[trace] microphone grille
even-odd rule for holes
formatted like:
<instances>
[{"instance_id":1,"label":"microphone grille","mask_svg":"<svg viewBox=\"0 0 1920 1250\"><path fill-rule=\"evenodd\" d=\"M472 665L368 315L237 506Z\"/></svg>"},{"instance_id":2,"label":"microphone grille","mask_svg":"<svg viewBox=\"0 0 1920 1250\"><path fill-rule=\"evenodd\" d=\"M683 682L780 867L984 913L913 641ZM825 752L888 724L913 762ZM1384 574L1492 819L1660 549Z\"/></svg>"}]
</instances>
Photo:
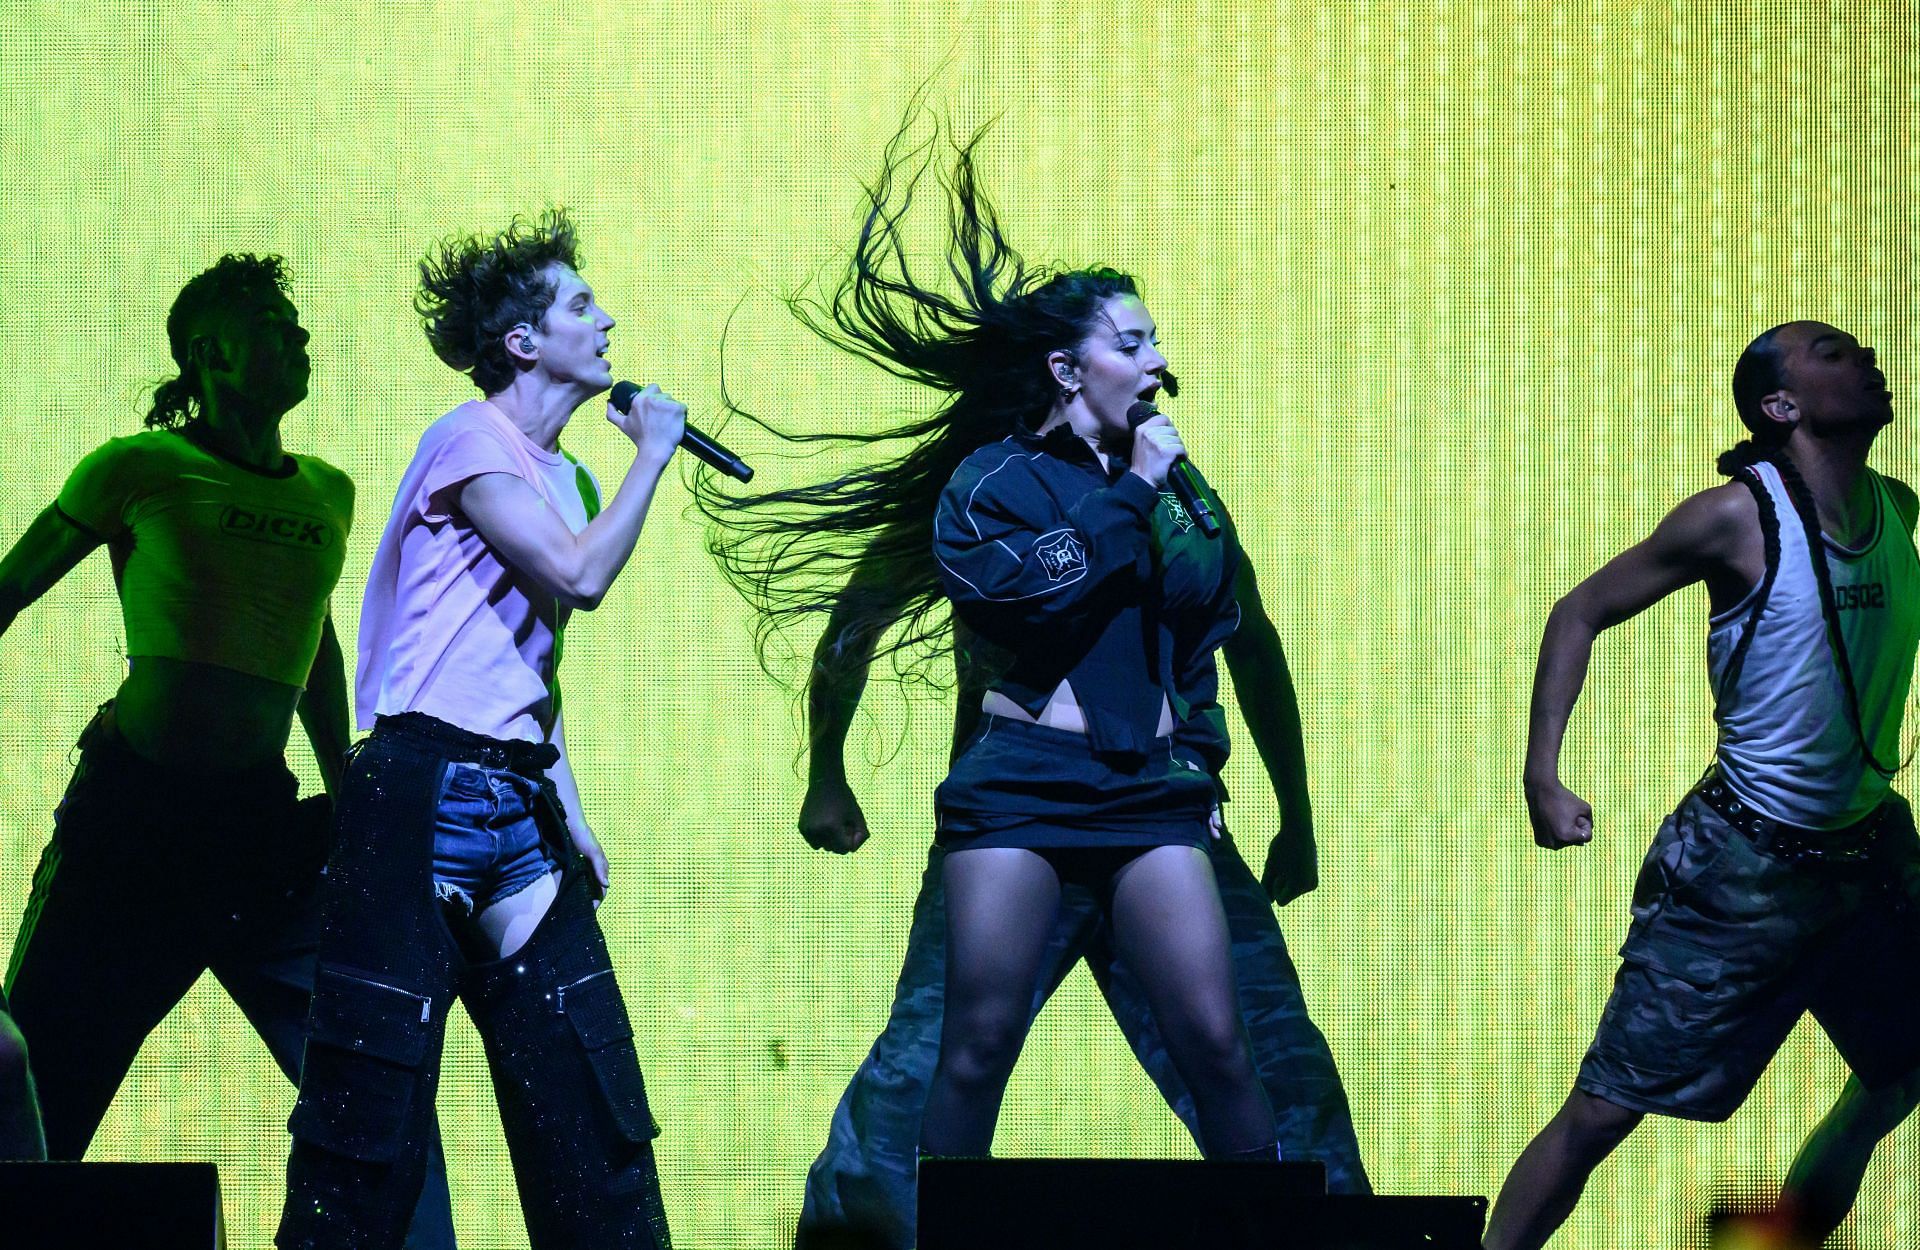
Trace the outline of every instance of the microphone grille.
<instances>
[{"instance_id":1,"label":"microphone grille","mask_svg":"<svg viewBox=\"0 0 1920 1250\"><path fill-rule=\"evenodd\" d=\"M615 383L611 390L610 401L616 409L622 412L626 412L639 392L640 388L630 381L623 380Z\"/></svg>"},{"instance_id":2,"label":"microphone grille","mask_svg":"<svg viewBox=\"0 0 1920 1250\"><path fill-rule=\"evenodd\" d=\"M1159 410L1152 402L1145 400L1137 400L1128 408L1127 417L1130 428L1138 426L1150 418L1159 414Z\"/></svg>"}]
</instances>

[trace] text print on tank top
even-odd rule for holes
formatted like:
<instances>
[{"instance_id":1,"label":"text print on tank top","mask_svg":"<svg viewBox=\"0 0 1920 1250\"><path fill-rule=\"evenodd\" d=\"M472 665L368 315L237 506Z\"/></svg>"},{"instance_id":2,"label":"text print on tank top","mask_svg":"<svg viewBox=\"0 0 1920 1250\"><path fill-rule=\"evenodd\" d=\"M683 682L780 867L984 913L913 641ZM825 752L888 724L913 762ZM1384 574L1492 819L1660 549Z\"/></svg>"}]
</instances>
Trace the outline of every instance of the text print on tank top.
<instances>
[{"instance_id":1,"label":"text print on tank top","mask_svg":"<svg viewBox=\"0 0 1920 1250\"><path fill-rule=\"evenodd\" d=\"M1856 733L1839 664L1833 650L1803 524L1776 466L1763 461L1748 468L1771 502L1778 522L1778 561L1770 588L1764 579L1742 602L1711 619L1708 640L1709 671L1716 699L1717 763L1730 789L1742 801L1774 819L1811 828L1839 828L1865 817L1883 800L1889 779L1869 765L1859 743L1862 736L1880 761L1897 761L1903 717L1920 630L1920 559L1883 478L1869 469L1876 516L1862 545L1849 550L1823 535L1834 598L1858 700L1860 731ZM1728 684L1730 663L1763 589L1767 592L1740 663Z\"/></svg>"}]
</instances>

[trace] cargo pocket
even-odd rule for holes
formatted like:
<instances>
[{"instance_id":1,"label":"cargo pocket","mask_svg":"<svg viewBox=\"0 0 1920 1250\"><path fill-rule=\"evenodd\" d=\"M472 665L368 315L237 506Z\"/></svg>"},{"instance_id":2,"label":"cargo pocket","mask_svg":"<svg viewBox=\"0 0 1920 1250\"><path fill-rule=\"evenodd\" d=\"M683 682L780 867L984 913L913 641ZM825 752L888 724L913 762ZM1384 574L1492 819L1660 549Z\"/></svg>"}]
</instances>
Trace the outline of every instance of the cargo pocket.
<instances>
[{"instance_id":1,"label":"cargo pocket","mask_svg":"<svg viewBox=\"0 0 1920 1250\"><path fill-rule=\"evenodd\" d=\"M398 1157L433 1034L430 999L346 970L323 967L317 972L299 1098L288 1125L294 1137L333 1153L368 1162L387 1163Z\"/></svg>"},{"instance_id":2,"label":"cargo pocket","mask_svg":"<svg viewBox=\"0 0 1920 1250\"><path fill-rule=\"evenodd\" d=\"M1736 1022L1724 990L1725 958L1673 930L1657 916L1650 922L1637 923L1619 953L1623 961L1601 1028L1609 1050L1639 1071L1665 1075L1692 1075L1721 1044L1726 1027Z\"/></svg>"},{"instance_id":3,"label":"cargo pocket","mask_svg":"<svg viewBox=\"0 0 1920 1250\"><path fill-rule=\"evenodd\" d=\"M650 1112L630 1024L613 970L605 969L561 988L559 992L560 1008L579 1038L600 1093L623 1140L639 1145L660 1135L660 1129Z\"/></svg>"},{"instance_id":4,"label":"cargo pocket","mask_svg":"<svg viewBox=\"0 0 1920 1250\"><path fill-rule=\"evenodd\" d=\"M1675 978L1699 990L1711 991L1720 983L1725 967L1724 957L1681 935L1657 920L1636 927L1620 950L1621 958L1631 964L1638 964L1668 977Z\"/></svg>"}]
</instances>

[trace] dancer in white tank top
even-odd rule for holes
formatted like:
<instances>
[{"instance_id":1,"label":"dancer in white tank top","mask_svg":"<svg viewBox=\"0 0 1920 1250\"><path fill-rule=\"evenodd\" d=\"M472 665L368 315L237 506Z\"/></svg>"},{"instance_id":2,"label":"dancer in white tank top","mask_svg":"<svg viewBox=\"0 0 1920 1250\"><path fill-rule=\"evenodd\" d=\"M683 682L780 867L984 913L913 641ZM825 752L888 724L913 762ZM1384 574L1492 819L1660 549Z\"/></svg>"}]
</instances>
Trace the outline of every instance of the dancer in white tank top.
<instances>
[{"instance_id":1,"label":"dancer in white tank top","mask_svg":"<svg viewBox=\"0 0 1920 1250\"><path fill-rule=\"evenodd\" d=\"M1729 789L1754 809L1778 821L1817 829L1850 826L1874 811L1889 793L1890 774L1870 764L1849 710L1847 682L1831 645L1812 550L1779 466L1762 460L1739 470L1766 494L1777 520L1779 554L1770 586L1757 585L1741 603L1712 617L1708 639L1709 673L1716 696L1717 766ZM1911 536L1914 521L1911 491L1866 468L1867 516L1856 548L1822 534L1829 580L1863 724L1871 727L1870 745L1876 759L1888 763L1898 754L1901 716L1908 697L1916 638L1920 638L1920 565ZM1743 637L1747 640L1738 673L1730 671Z\"/></svg>"},{"instance_id":2,"label":"dancer in white tank top","mask_svg":"<svg viewBox=\"0 0 1920 1250\"><path fill-rule=\"evenodd\" d=\"M1536 844L1551 849L1586 844L1593 835L1593 809L1558 780L1560 746L1598 634L1694 583L1706 583L1712 612L1707 650L1719 733L1714 765L1663 824L1641 871L1615 989L1566 1103L1516 1161L1490 1216L1485 1250L1540 1248L1572 1211L1589 1175L1649 1112L1713 1122L1735 1111L1800 1016L1811 1010L1856 1073L1839 1102L1801 1149L1777 1215L1792 1244L1818 1245L1850 1209L1873 1147L1910 1112L1920 1091L1920 852L1907 803L1890 790L1920 625L1920 567L1912 536L1919 505L1912 490L1865 467L1872 440L1891 419L1891 396L1871 350L1825 323L1796 322L1771 329L1748 346L1733 374L1734 401L1751 437L1719 460L1730 481L1683 500L1645 540L1622 553L1557 603L1546 625L1533 694L1524 787Z\"/></svg>"}]
</instances>

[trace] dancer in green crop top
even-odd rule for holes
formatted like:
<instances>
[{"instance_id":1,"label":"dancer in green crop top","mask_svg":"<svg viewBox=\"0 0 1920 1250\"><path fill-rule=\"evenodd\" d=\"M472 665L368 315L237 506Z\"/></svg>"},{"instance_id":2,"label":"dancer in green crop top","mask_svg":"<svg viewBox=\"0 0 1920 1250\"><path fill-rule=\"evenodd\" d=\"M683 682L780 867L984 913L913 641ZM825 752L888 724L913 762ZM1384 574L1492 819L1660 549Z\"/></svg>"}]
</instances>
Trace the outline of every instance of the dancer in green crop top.
<instances>
[{"instance_id":1,"label":"dancer in green crop top","mask_svg":"<svg viewBox=\"0 0 1920 1250\"><path fill-rule=\"evenodd\" d=\"M81 1158L142 1041L205 970L213 971L292 1080L301 1066L317 924L313 892L325 854L326 799L300 803L283 755L297 715L331 791L350 737L345 667L328 611L352 518L353 483L335 467L282 449L280 421L307 396L309 334L299 324L279 257L227 256L188 283L169 312L166 331L180 375L157 388L146 432L110 440L80 461L53 504L39 514L0 562L0 632L96 547L107 547L124 614L128 676L80 737L81 759L58 812L11 957L5 991L29 1054L50 1158ZM412 1245L452 1245L444 1179L428 1186Z\"/></svg>"}]
</instances>

